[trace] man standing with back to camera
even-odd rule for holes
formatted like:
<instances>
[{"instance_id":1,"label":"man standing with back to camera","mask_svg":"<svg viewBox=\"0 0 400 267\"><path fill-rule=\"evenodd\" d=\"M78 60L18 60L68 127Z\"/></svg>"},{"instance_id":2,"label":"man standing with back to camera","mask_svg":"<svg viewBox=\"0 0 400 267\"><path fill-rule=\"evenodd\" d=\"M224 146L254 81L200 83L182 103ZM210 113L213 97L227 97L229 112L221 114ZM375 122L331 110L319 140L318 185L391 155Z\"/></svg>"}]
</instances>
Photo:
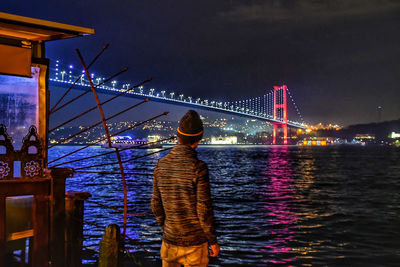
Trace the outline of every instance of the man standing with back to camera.
<instances>
[{"instance_id":1,"label":"man standing with back to camera","mask_svg":"<svg viewBox=\"0 0 400 267\"><path fill-rule=\"evenodd\" d=\"M171 152L159 160L154 171L153 186L153 195L151 203L152 209L159 225L163 230L163 238L161 249L161 256L163 267L198 266L208 266L208 247L211 247L210 256L215 258L219 253L220 248L218 244L214 226L214 220L210 188L208 168L205 162L198 159L196 149L203 136L203 124L197 112L190 110L181 118L177 132L178 144L174 146Z\"/></svg>"}]
</instances>

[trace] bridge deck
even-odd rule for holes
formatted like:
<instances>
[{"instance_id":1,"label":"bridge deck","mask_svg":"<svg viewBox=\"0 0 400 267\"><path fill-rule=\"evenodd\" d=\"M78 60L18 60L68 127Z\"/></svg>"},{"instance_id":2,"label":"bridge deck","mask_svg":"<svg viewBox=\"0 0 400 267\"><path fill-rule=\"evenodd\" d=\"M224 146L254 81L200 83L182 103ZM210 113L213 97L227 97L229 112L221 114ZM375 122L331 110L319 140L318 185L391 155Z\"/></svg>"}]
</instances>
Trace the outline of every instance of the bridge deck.
<instances>
[{"instance_id":1,"label":"bridge deck","mask_svg":"<svg viewBox=\"0 0 400 267\"><path fill-rule=\"evenodd\" d=\"M280 120L275 120L269 116L263 116L259 114L256 114L232 110L228 108L224 108L213 106L203 104L190 101L176 99L140 93L132 92L125 93L125 97L129 97L139 99L143 99L148 98L152 101L183 106L210 111L228 114L243 117L260 120L268 122L275 124L283 124L284 122ZM123 90L111 88L106 86L101 86L95 89L101 93L109 94L114 95L119 94ZM65 82L58 80L50 79L50 84L61 87L68 87L73 83L69 82ZM296 122L288 121L287 125L291 127L305 129L305 125ZM73 89L86 90L90 90L90 86L87 84L82 85L77 83Z\"/></svg>"}]
</instances>

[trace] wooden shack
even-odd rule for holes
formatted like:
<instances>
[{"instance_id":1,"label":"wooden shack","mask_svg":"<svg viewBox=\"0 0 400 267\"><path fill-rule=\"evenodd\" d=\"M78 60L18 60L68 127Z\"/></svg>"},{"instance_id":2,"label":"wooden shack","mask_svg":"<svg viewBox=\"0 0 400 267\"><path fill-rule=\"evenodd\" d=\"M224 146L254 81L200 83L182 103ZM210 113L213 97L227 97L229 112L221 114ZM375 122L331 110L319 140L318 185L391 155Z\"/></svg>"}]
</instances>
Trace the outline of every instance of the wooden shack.
<instances>
[{"instance_id":1,"label":"wooden shack","mask_svg":"<svg viewBox=\"0 0 400 267\"><path fill-rule=\"evenodd\" d=\"M45 55L45 42L94 34L93 29L8 14L0 12L0 266L7 266L15 263L19 266L66 266L71 260L66 257L76 257L76 255L68 255L68 235L66 229L68 213L65 208L67 203L71 207L80 194L73 194L66 197L65 190L65 179L73 174L70 169L47 169L47 148L49 117L49 78L49 60Z\"/></svg>"}]
</instances>

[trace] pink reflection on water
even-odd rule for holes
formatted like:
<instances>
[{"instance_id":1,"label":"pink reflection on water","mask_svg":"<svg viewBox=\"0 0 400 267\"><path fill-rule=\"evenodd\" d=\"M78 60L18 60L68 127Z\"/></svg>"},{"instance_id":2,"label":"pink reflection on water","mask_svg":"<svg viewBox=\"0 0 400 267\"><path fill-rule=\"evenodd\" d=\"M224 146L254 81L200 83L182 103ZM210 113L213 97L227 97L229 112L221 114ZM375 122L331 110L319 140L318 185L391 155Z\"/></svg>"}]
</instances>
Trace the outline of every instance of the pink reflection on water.
<instances>
[{"instance_id":1,"label":"pink reflection on water","mask_svg":"<svg viewBox=\"0 0 400 267\"><path fill-rule=\"evenodd\" d=\"M276 147L271 147L267 164L267 168L265 172L265 181L268 185L262 194L265 196L264 205L267 215L267 223L269 227L268 231L271 238L265 248L268 253L268 262L272 263L281 264L290 262L296 260L296 257L287 255L293 252L288 243L294 239L294 234L291 230L298 218L291 205L295 200L293 197L296 191L292 178L292 171L290 163L290 156L288 147L282 146Z\"/></svg>"}]
</instances>

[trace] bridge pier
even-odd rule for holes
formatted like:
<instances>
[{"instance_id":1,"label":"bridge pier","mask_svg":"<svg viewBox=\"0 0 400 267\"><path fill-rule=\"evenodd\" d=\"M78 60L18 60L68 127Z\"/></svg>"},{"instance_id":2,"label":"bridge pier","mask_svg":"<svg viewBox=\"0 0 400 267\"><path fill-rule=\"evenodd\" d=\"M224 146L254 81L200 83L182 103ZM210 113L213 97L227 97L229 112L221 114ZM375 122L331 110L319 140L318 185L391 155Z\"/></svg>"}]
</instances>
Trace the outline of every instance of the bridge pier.
<instances>
[{"instance_id":1,"label":"bridge pier","mask_svg":"<svg viewBox=\"0 0 400 267\"><path fill-rule=\"evenodd\" d=\"M280 128L282 128L283 132L283 144L286 145L288 144L288 125L284 123L279 123L281 124L276 123L274 124L273 133L273 140L272 144L274 145L278 144L276 142L278 130Z\"/></svg>"}]
</instances>

